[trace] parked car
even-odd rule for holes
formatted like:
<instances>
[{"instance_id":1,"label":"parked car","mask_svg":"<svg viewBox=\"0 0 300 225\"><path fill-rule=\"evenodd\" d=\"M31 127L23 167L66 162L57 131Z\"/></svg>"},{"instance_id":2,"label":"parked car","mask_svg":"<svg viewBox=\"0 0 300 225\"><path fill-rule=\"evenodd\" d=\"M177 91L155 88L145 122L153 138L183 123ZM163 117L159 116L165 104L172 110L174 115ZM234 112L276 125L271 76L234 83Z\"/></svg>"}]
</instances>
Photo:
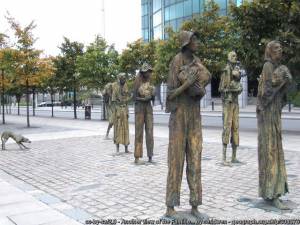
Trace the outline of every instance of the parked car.
<instances>
[{"instance_id":1,"label":"parked car","mask_svg":"<svg viewBox=\"0 0 300 225\"><path fill-rule=\"evenodd\" d=\"M38 104L38 107L52 107L52 103L50 101L48 102L42 102ZM53 102L53 106L61 106L61 102Z\"/></svg>"}]
</instances>

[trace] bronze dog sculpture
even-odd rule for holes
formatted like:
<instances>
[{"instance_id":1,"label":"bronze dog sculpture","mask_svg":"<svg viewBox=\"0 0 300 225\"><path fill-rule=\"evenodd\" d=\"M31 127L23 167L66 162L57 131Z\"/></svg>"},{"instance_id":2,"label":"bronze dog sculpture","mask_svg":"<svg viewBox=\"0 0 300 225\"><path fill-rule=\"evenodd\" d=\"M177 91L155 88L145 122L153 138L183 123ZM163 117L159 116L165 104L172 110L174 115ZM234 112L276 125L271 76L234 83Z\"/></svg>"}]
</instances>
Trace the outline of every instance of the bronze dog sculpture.
<instances>
[{"instance_id":1,"label":"bronze dog sculpture","mask_svg":"<svg viewBox=\"0 0 300 225\"><path fill-rule=\"evenodd\" d=\"M30 149L23 144L24 143L31 143L31 141L27 138L21 135L13 133L14 132L8 131L4 131L1 136L2 146L2 150L5 150L5 143L9 140L7 139L11 138L17 143L21 150L22 149Z\"/></svg>"}]
</instances>

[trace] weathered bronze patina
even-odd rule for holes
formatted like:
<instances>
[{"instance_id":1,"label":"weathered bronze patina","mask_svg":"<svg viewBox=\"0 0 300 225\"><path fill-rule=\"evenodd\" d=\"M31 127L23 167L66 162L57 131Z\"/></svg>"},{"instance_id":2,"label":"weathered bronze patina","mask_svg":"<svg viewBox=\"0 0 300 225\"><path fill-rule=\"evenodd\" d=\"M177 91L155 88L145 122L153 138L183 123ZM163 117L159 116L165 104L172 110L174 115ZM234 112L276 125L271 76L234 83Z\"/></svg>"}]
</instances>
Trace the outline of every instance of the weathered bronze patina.
<instances>
[{"instance_id":1,"label":"weathered bronze patina","mask_svg":"<svg viewBox=\"0 0 300 225\"><path fill-rule=\"evenodd\" d=\"M143 139L144 125L145 127L145 133L148 161L152 163L153 149L154 145L153 136L153 111L151 103L151 100L154 101L155 91L154 87L150 83L150 78L152 71L152 67L145 62L136 77L134 85L134 93L133 97L135 102L135 147L134 151L135 163L139 163L139 158L143 157Z\"/></svg>"},{"instance_id":2,"label":"weathered bronze patina","mask_svg":"<svg viewBox=\"0 0 300 225\"><path fill-rule=\"evenodd\" d=\"M237 163L239 162L236 157L236 152L239 145L239 109L238 96L242 91L242 86L240 83L240 72L237 66L237 57L236 53L232 51L228 55L228 62L221 76L219 88L219 92L221 93L223 108L223 131L222 135L223 151L223 156L222 158L224 166L229 164L226 161L226 154L227 146L229 142L231 134L232 158L231 163Z\"/></svg>"},{"instance_id":3,"label":"weathered bronze patina","mask_svg":"<svg viewBox=\"0 0 300 225\"><path fill-rule=\"evenodd\" d=\"M117 152L119 152L119 144L123 144L125 147L125 152L128 153L129 137L129 131L128 116L129 118L128 109L128 102L130 98L127 85L126 82L126 78L125 73L120 73L118 76L118 80L112 84L112 102L114 110L113 116L114 120L113 127L114 125L114 143L116 144Z\"/></svg>"},{"instance_id":4,"label":"weathered bronze patina","mask_svg":"<svg viewBox=\"0 0 300 225\"><path fill-rule=\"evenodd\" d=\"M166 111L171 113L169 123L168 169L166 203L167 209L166 216L171 217L176 216L177 213L173 207L180 205L180 192L185 156L187 161L187 178L190 190L190 203L192 207L191 214L200 218L202 217L198 210L198 205L202 204L201 164L202 144L202 133L200 109L200 100L205 94L205 86L211 81L211 76L209 72L202 64L199 58L194 55L198 47L198 41L195 33L187 31L180 32L181 46L181 52L176 55L170 64L170 69L167 86L168 94Z\"/></svg>"},{"instance_id":5,"label":"weathered bronze patina","mask_svg":"<svg viewBox=\"0 0 300 225\"><path fill-rule=\"evenodd\" d=\"M103 93L103 97L104 103L105 101L107 115L109 123L108 126L106 134L106 139L108 139L110 129L112 128L114 121L113 114L114 116L114 110L112 102L112 84L114 83L107 83L104 88Z\"/></svg>"},{"instance_id":6,"label":"weathered bronze patina","mask_svg":"<svg viewBox=\"0 0 300 225\"><path fill-rule=\"evenodd\" d=\"M290 209L278 199L278 198L288 192L287 176L286 172L283 148L282 144L281 121L281 116L282 108L286 103L286 96L288 87L292 79L292 77L287 67L279 64L282 57L282 48L280 43L276 41L272 41L267 44L265 52L265 61L261 75L259 79L257 107L258 133L258 150L259 172L259 196L267 201L272 202L274 206L280 209Z\"/></svg>"}]
</instances>

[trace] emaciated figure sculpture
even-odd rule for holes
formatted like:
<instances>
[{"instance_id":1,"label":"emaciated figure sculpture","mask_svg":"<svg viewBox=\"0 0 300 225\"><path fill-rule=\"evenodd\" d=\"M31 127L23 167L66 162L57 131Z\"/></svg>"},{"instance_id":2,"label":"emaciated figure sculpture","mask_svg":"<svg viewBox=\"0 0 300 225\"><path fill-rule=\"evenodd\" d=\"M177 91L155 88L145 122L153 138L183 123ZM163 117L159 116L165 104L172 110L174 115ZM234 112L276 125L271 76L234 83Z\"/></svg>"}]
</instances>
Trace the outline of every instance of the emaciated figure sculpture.
<instances>
[{"instance_id":1,"label":"emaciated figure sculpture","mask_svg":"<svg viewBox=\"0 0 300 225\"><path fill-rule=\"evenodd\" d=\"M106 134L106 139L108 139L110 129L112 128L114 121L113 114L114 116L114 111L112 101L111 102L112 96L112 84L114 83L107 83L104 88L103 94L103 98L106 105L107 113L108 120L109 122Z\"/></svg>"},{"instance_id":2,"label":"emaciated figure sculpture","mask_svg":"<svg viewBox=\"0 0 300 225\"><path fill-rule=\"evenodd\" d=\"M118 76L118 81L114 82L112 86L112 103L115 111L114 112L114 125L113 123L114 129L114 142L116 145L116 149L118 153L119 151L119 144L123 144L125 147L125 153L129 153L128 149L129 141L129 131L128 116L129 118L128 109L128 102L130 98L127 85L126 82L126 78L125 73L120 73Z\"/></svg>"},{"instance_id":3,"label":"emaciated figure sculpture","mask_svg":"<svg viewBox=\"0 0 300 225\"><path fill-rule=\"evenodd\" d=\"M139 158L143 157L143 131L145 126L146 143L148 160L150 162L152 162L153 150L154 141L153 140L153 111L151 103L151 99L154 102L155 92L154 86L150 85L150 78L152 71L151 66L144 62L140 71L137 75L135 80L134 89L134 93L133 97L135 102L135 149L134 151L135 163L139 163Z\"/></svg>"},{"instance_id":4,"label":"emaciated figure sculpture","mask_svg":"<svg viewBox=\"0 0 300 225\"><path fill-rule=\"evenodd\" d=\"M276 207L280 209L289 209L289 207L282 203L278 198L288 192L287 176L286 172L283 148L282 144L281 123L281 116L282 108L286 103L286 96L288 87L292 79L290 72L286 66L280 65L280 61L282 57L282 48L280 43L276 41L272 41L267 44L265 51L265 63L259 80L257 106L258 132L258 150L259 172L259 196L263 198L264 200L269 201Z\"/></svg>"},{"instance_id":5,"label":"emaciated figure sculpture","mask_svg":"<svg viewBox=\"0 0 300 225\"><path fill-rule=\"evenodd\" d=\"M168 92L166 111L171 112L169 124L168 169L166 203L167 209L166 216L171 217L177 216L174 207L180 205L180 192L185 156L187 161L187 178L190 190L190 203L192 207L191 213L198 218L202 218L197 206L202 204L201 164L202 144L202 133L200 109L200 100L205 94L205 86L211 81L211 76L209 72L202 64L199 58L194 55L198 47L197 37L195 33L187 31L180 32L181 48L181 52L176 55L170 64L170 70L167 84Z\"/></svg>"},{"instance_id":6,"label":"emaciated figure sculpture","mask_svg":"<svg viewBox=\"0 0 300 225\"><path fill-rule=\"evenodd\" d=\"M229 142L230 135L231 135L232 157L231 163L237 163L239 162L236 157L237 148L239 145L239 110L238 95L243 91L242 86L240 83L240 73L239 69L237 65L237 57L236 53L232 51L228 55L228 63L225 68L223 74L222 72L219 88L219 92L221 92L223 108L223 131L222 135L223 151L223 156L222 158L224 166L229 164L226 161L226 154L227 146Z\"/></svg>"}]
</instances>

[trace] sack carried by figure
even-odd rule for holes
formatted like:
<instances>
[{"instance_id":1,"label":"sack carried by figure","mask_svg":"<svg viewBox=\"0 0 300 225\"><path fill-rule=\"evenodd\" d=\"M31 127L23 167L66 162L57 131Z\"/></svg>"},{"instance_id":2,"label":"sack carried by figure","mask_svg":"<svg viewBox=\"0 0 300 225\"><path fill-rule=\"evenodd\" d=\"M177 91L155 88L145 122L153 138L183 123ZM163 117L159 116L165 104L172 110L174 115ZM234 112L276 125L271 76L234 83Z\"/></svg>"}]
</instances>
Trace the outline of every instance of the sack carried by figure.
<instances>
[{"instance_id":1,"label":"sack carried by figure","mask_svg":"<svg viewBox=\"0 0 300 225\"><path fill-rule=\"evenodd\" d=\"M202 97L206 94L205 87L211 80L211 75L209 71L200 63L195 60L193 60L193 62L187 65L182 66L180 70L179 76L178 78L182 85L188 78L188 76L191 76L192 74L196 74L197 78L196 80L187 90L188 95L193 97L199 95Z\"/></svg>"},{"instance_id":2,"label":"sack carried by figure","mask_svg":"<svg viewBox=\"0 0 300 225\"><path fill-rule=\"evenodd\" d=\"M288 68L284 65L282 65L278 67L274 70L272 77L272 86L281 86L287 83L289 83L290 80L291 82L292 77L290 72Z\"/></svg>"},{"instance_id":3,"label":"sack carried by figure","mask_svg":"<svg viewBox=\"0 0 300 225\"><path fill-rule=\"evenodd\" d=\"M144 83L139 87L138 91L140 96L144 98L149 97L155 96L155 90L154 86L151 85L150 82L146 82Z\"/></svg>"}]
</instances>

